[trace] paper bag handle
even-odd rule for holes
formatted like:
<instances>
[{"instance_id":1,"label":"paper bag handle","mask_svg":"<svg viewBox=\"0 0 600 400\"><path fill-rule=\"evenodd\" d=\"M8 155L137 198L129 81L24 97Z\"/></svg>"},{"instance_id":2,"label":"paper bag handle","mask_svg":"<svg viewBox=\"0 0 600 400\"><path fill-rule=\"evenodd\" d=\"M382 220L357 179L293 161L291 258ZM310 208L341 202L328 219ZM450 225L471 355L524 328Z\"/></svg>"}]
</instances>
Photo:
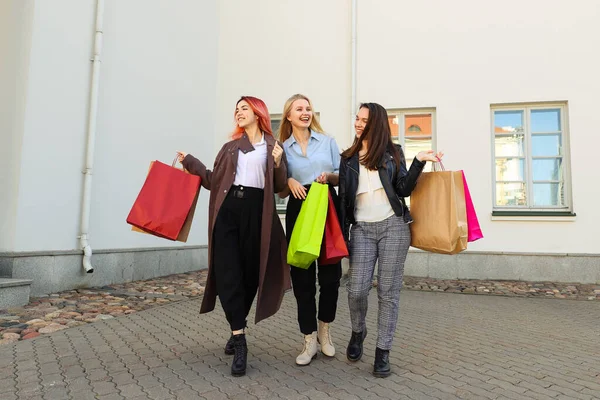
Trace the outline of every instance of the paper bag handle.
<instances>
[{"instance_id":1,"label":"paper bag handle","mask_svg":"<svg viewBox=\"0 0 600 400\"><path fill-rule=\"evenodd\" d=\"M175 166L178 160L178 156L176 156L172 163L172 167L175 168L176 168ZM182 166L182 170L185 172L188 172L186 168Z\"/></svg>"},{"instance_id":2,"label":"paper bag handle","mask_svg":"<svg viewBox=\"0 0 600 400\"><path fill-rule=\"evenodd\" d=\"M445 171L445 168L441 160L438 159L438 161L432 163L432 171L437 172L441 171Z\"/></svg>"}]
</instances>

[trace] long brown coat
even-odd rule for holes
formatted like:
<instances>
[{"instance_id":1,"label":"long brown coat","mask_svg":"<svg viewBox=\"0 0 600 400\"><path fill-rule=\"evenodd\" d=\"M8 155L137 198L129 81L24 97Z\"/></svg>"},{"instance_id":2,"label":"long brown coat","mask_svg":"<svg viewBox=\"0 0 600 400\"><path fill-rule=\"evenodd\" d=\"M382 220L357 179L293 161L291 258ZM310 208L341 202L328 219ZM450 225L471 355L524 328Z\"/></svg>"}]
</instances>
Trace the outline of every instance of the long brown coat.
<instances>
[{"instance_id":1,"label":"long brown coat","mask_svg":"<svg viewBox=\"0 0 600 400\"><path fill-rule=\"evenodd\" d=\"M291 288L289 267L286 260L287 250L287 244L284 232L275 207L274 194L283 190L287 184L287 161L284 151L279 168L275 167L272 153L276 140L270 135L264 134L267 145L267 165L265 179L261 232L260 269L255 323L271 316L277 312L281 304L285 291ZM206 287L201 307L200 313L206 313L214 310L217 293L214 277L213 252L213 231L215 222L220 209L235 179L239 150L245 153L254 149L245 133L240 139L230 141L223 146L216 157L213 170L209 170L202 162L188 154L183 161L183 166L191 173L201 177L203 187L210 191L208 236L209 244L209 269Z\"/></svg>"}]
</instances>

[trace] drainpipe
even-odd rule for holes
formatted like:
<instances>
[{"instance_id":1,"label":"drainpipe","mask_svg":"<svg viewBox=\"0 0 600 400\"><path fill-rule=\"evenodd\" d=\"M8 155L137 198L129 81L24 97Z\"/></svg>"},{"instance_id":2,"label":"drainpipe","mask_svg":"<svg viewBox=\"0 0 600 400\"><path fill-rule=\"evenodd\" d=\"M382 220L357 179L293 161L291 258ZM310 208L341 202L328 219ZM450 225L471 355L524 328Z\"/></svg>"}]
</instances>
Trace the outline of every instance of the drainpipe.
<instances>
[{"instance_id":1,"label":"drainpipe","mask_svg":"<svg viewBox=\"0 0 600 400\"><path fill-rule=\"evenodd\" d=\"M80 246L83 251L83 268L88 273L93 273L94 269L91 263L92 250L88 242L89 225L91 204L92 177L97 119L99 81L99 76L101 60L103 30L104 0L97 0L96 9L95 35L94 42L94 52L92 62L92 74L89 103L88 118L87 141L87 148L84 173L84 179L80 233Z\"/></svg>"},{"instance_id":2,"label":"drainpipe","mask_svg":"<svg viewBox=\"0 0 600 400\"><path fill-rule=\"evenodd\" d=\"M356 82L357 72L357 0L351 0L351 117L351 126L353 126L353 122L355 118L355 115L357 103L357 86ZM352 133L352 138L354 137L354 133Z\"/></svg>"}]
</instances>

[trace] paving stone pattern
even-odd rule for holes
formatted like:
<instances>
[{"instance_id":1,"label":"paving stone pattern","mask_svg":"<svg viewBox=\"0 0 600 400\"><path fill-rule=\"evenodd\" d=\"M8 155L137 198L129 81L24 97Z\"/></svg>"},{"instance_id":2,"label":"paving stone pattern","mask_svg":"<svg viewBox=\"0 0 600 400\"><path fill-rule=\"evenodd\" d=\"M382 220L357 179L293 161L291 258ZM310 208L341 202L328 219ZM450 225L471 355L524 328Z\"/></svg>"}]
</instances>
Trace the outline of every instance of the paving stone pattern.
<instances>
[{"instance_id":1,"label":"paving stone pattern","mask_svg":"<svg viewBox=\"0 0 600 400\"><path fill-rule=\"evenodd\" d=\"M198 315L200 299L180 301L131 314L66 329L32 339L0 346L0 399L135 399L513 399L600 399L600 303L486 296L476 296L408 291L402 292L400 319L391 356L393 374L384 380L371 375L376 335L376 292L371 292L364 360L352 364L345 359L345 348L350 332L346 294L341 292L337 319L331 330L338 353L333 359L320 355L307 367L299 367L293 363L302 346L302 339L297 328L295 300L290 292L286 295L282 308L276 316L248 328L249 366L247 376L236 378L229 375L231 357L222 352L229 334L221 308L210 314Z\"/></svg>"},{"instance_id":2,"label":"paving stone pattern","mask_svg":"<svg viewBox=\"0 0 600 400\"><path fill-rule=\"evenodd\" d=\"M99 288L88 288L65 291L38 298L32 298L28 305L0 311L0 345L33 338L60 330L133 313L167 303L200 297L204 292L207 269L198 271L112 285ZM548 299L600 300L600 285L569 283L511 281L467 280L443 280L419 277L405 276L404 283L405 290L413 290L483 295L494 295L522 297L540 297Z\"/></svg>"}]
</instances>

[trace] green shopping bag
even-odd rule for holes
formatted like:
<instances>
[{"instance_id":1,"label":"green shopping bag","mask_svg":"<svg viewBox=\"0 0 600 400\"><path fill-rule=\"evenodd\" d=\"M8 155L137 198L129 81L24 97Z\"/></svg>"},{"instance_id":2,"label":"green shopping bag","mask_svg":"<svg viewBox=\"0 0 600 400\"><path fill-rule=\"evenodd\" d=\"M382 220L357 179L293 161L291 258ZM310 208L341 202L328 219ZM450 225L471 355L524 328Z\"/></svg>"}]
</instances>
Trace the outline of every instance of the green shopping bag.
<instances>
[{"instance_id":1,"label":"green shopping bag","mask_svg":"<svg viewBox=\"0 0 600 400\"><path fill-rule=\"evenodd\" d=\"M326 219L328 203L328 185L314 182L310 187L306 198L303 203L297 219L294 226L288 247L287 260L288 264L301 268L306 269L319 257L324 231Z\"/></svg>"}]
</instances>

